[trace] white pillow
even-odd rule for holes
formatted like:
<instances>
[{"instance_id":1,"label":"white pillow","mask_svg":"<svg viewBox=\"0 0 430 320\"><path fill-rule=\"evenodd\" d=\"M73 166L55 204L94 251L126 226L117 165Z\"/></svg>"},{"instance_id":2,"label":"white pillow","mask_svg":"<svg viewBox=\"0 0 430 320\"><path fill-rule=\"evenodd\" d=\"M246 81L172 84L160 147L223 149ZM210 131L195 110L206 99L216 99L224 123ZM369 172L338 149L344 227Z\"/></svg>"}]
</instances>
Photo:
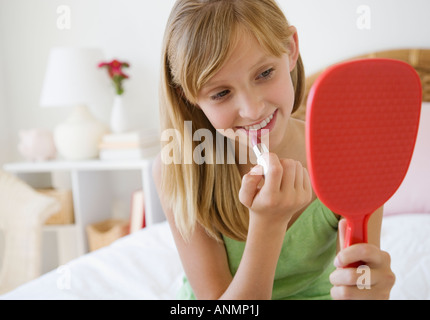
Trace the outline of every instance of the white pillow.
<instances>
[{"instance_id":1,"label":"white pillow","mask_svg":"<svg viewBox=\"0 0 430 320\"><path fill-rule=\"evenodd\" d=\"M426 102L422 106L420 124L416 144L410 166L406 176L400 187L390 200L384 206L384 214L419 213L430 213L430 103Z\"/></svg>"}]
</instances>

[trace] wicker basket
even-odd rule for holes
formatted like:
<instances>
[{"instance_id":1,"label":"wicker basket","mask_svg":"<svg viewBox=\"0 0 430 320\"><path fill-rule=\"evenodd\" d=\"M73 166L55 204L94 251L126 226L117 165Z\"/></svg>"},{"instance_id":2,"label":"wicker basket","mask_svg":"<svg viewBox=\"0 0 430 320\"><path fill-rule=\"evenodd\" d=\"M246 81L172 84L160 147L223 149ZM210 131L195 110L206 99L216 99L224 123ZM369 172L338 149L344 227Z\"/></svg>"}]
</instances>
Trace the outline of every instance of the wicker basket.
<instances>
[{"instance_id":1,"label":"wicker basket","mask_svg":"<svg viewBox=\"0 0 430 320\"><path fill-rule=\"evenodd\" d=\"M71 190L42 189L37 189L38 192L51 197L55 198L61 204L61 209L56 213L52 215L45 221L45 225L53 225L74 224L74 219L73 198Z\"/></svg>"},{"instance_id":2,"label":"wicker basket","mask_svg":"<svg viewBox=\"0 0 430 320\"><path fill-rule=\"evenodd\" d=\"M86 229L88 238L89 247L90 251L94 251L110 244L114 241L128 234L129 232L129 220L122 220L110 219L94 224L88 225Z\"/></svg>"}]
</instances>

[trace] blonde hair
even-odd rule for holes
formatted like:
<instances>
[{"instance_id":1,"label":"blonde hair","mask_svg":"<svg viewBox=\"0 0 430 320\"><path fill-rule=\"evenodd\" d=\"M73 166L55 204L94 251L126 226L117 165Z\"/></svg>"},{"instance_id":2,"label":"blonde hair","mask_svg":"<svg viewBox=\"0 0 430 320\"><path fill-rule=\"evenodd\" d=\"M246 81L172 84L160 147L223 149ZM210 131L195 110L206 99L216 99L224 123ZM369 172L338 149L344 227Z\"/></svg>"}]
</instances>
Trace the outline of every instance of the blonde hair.
<instances>
[{"instance_id":1,"label":"blonde hair","mask_svg":"<svg viewBox=\"0 0 430 320\"><path fill-rule=\"evenodd\" d=\"M160 110L162 130L171 129L179 133L178 141L189 141L195 149L199 142L193 141L193 133L200 128L209 129L215 138L217 132L203 113L196 105L196 98L199 91L221 68L235 44L238 27L251 33L268 53L278 57L287 52L288 45L292 35L286 18L274 0L178 0L174 6L168 21L164 37L160 94ZM219 164L214 160L213 164L167 164L162 167L162 187L164 199L168 201L168 206L173 210L176 225L185 240L189 239L198 222L210 236L220 241L220 233L234 239L242 241L246 239L248 226L248 209L239 202L238 195L241 184L241 178L237 164ZM300 55L296 65L291 73L295 94L293 112L297 111L303 97L304 87L304 71ZM186 156L180 142L174 148L173 153L180 154L182 160ZM187 121L192 121L192 132L188 132L183 124ZM215 159L217 145L214 141L213 149L214 153L204 157ZM225 138L221 147L228 148L230 141Z\"/></svg>"}]
</instances>

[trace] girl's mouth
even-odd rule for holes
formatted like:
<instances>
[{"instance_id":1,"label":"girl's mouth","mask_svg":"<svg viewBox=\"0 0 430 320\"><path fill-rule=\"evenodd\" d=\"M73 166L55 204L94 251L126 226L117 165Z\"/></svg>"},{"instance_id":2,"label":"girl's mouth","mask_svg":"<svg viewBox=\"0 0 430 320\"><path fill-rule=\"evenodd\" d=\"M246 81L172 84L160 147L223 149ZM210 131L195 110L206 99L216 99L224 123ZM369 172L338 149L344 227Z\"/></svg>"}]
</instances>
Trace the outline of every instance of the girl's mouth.
<instances>
[{"instance_id":1,"label":"girl's mouth","mask_svg":"<svg viewBox=\"0 0 430 320\"><path fill-rule=\"evenodd\" d=\"M260 137L271 132L276 122L278 110L277 108L276 111L264 120L257 124L249 126L238 127L236 128L241 129L245 131L248 136L249 136L250 132L251 131L259 137Z\"/></svg>"}]
</instances>

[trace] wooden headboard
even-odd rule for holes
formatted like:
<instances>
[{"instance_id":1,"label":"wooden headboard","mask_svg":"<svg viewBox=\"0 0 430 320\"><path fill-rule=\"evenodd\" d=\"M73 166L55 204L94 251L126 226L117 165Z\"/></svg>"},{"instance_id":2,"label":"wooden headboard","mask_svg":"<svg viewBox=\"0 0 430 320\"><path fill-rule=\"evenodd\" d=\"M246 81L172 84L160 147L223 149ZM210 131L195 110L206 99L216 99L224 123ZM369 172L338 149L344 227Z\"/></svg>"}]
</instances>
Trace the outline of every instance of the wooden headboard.
<instances>
[{"instance_id":1,"label":"wooden headboard","mask_svg":"<svg viewBox=\"0 0 430 320\"><path fill-rule=\"evenodd\" d=\"M430 49L404 49L400 50L393 50L376 52L356 57L347 60L350 60L368 58L387 58L400 60L408 63L415 68L421 79L423 91L423 101L430 101ZM293 117L300 119L305 120L307 98L310 90L314 82L324 70L307 77L306 80L305 96L301 107L294 113Z\"/></svg>"}]
</instances>

